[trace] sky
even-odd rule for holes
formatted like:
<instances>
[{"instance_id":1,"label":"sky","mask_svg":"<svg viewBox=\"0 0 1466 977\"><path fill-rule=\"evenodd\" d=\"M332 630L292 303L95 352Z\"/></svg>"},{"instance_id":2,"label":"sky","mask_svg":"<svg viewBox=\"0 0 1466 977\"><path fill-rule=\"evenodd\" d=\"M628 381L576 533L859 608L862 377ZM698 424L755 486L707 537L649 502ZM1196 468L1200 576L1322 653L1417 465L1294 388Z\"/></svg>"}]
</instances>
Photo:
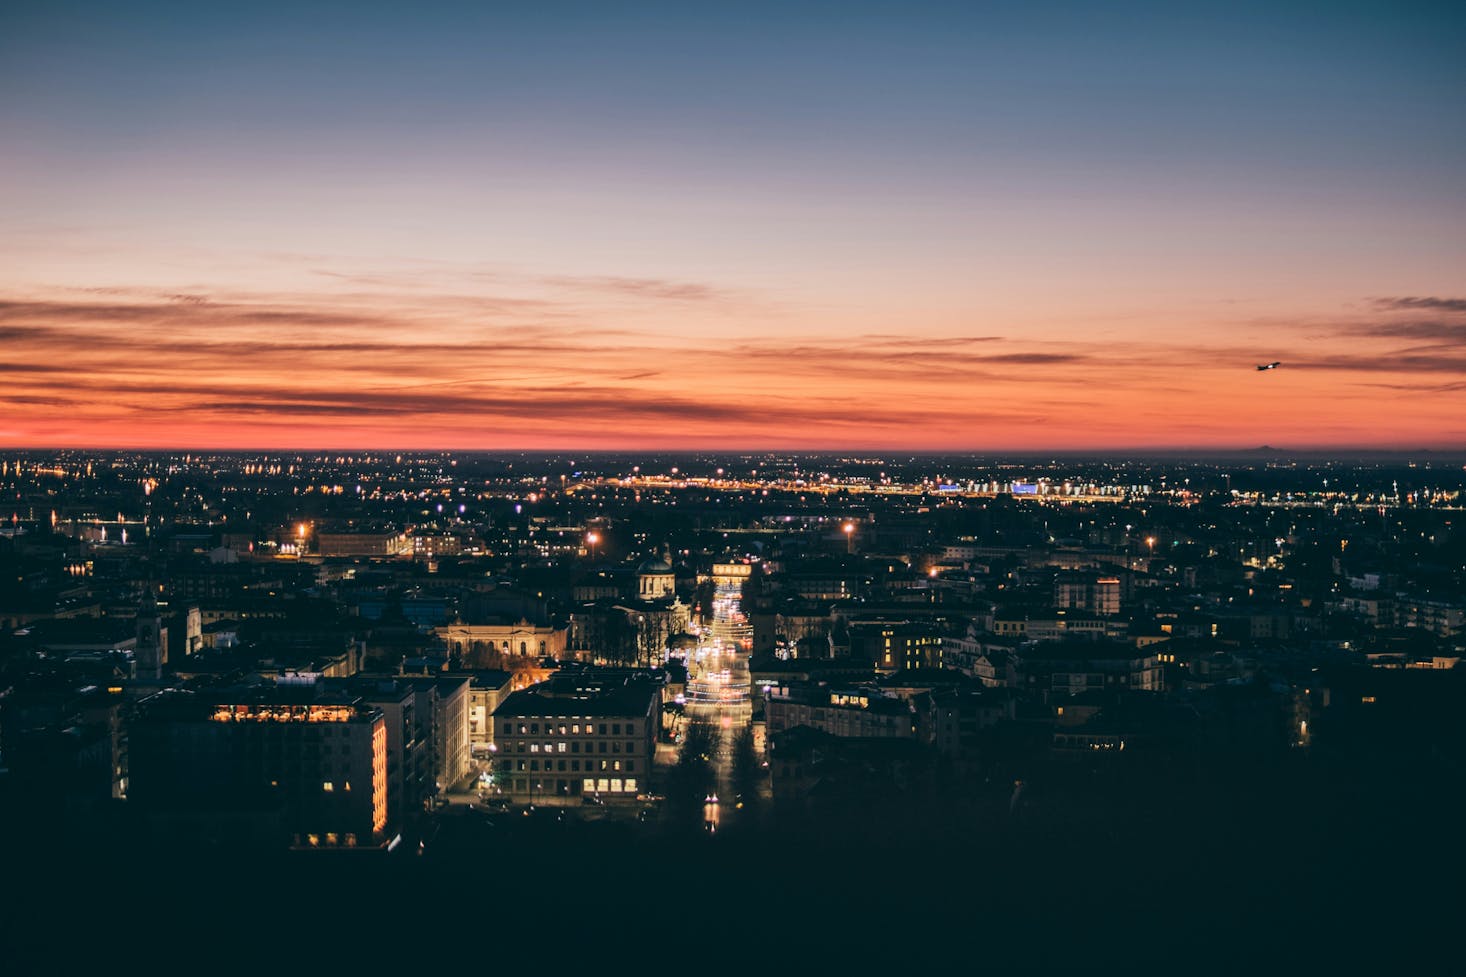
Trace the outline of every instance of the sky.
<instances>
[{"instance_id":1,"label":"sky","mask_svg":"<svg viewBox=\"0 0 1466 977\"><path fill-rule=\"evenodd\" d=\"M1466 5L1413 3L743 2L83 3L0 4L0 446L249 448L1121 450L1151 448L1466 448Z\"/></svg>"}]
</instances>

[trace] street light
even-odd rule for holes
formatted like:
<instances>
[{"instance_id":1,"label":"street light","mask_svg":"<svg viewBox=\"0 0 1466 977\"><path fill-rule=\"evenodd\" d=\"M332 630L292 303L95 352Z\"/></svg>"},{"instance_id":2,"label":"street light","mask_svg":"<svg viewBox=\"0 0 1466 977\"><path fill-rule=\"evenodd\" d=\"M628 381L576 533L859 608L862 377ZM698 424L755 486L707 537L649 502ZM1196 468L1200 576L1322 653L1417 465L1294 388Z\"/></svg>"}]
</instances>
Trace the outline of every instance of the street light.
<instances>
[{"instance_id":1,"label":"street light","mask_svg":"<svg viewBox=\"0 0 1466 977\"><path fill-rule=\"evenodd\" d=\"M600 540L599 533L592 531L587 533L586 538L591 560L594 561L595 557L595 546Z\"/></svg>"},{"instance_id":2,"label":"street light","mask_svg":"<svg viewBox=\"0 0 1466 977\"><path fill-rule=\"evenodd\" d=\"M847 540L847 555L853 553L853 533L855 529L854 523L848 521L843 524L842 528Z\"/></svg>"}]
</instances>

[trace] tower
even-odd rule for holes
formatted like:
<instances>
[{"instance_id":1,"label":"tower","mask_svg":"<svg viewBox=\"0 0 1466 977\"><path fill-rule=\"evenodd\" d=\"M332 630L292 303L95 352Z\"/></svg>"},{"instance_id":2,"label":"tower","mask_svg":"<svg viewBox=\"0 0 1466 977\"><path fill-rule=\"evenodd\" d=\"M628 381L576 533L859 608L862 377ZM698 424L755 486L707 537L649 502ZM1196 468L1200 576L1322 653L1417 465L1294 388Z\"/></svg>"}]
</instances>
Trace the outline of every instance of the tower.
<instances>
[{"instance_id":1,"label":"tower","mask_svg":"<svg viewBox=\"0 0 1466 977\"><path fill-rule=\"evenodd\" d=\"M136 621L135 665L138 676L155 679L161 677L162 668L167 662L167 635L152 584L148 584Z\"/></svg>"}]
</instances>

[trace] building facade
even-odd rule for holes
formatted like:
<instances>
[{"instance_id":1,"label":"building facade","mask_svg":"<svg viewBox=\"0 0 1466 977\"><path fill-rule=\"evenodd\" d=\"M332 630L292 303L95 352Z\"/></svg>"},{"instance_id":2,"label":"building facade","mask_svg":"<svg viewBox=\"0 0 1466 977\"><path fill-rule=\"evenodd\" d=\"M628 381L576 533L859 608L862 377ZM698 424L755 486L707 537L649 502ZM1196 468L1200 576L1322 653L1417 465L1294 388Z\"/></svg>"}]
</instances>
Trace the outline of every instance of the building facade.
<instances>
[{"instance_id":1,"label":"building facade","mask_svg":"<svg viewBox=\"0 0 1466 977\"><path fill-rule=\"evenodd\" d=\"M661 687L656 680L643 674L612 670L585 669L574 674L563 674L509 696L494 713L499 788L517 804L581 804L584 800L627 801L647 792L655 750L655 737L660 717Z\"/></svg>"}]
</instances>

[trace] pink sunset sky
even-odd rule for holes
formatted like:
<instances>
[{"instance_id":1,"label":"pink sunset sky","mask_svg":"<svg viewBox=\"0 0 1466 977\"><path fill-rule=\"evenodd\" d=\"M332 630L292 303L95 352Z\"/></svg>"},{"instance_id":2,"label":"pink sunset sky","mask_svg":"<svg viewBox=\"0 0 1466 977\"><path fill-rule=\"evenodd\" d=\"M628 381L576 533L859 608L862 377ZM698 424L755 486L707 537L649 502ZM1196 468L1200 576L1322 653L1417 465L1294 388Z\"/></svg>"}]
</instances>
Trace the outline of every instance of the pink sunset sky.
<instances>
[{"instance_id":1,"label":"pink sunset sky","mask_svg":"<svg viewBox=\"0 0 1466 977\"><path fill-rule=\"evenodd\" d=\"M826 24L804 18L771 35L690 19L628 32L586 15L578 27L463 12L453 31L383 13L339 37L323 23L260 20L219 41L203 11L149 34L103 19L75 37L40 11L14 22L3 47L0 227L0 446L289 448L887 448L977 450L1294 447L1466 447L1466 127L1450 40L1459 23L1401 27L1418 46L1361 57L1363 24L1342 23L1301 53L1239 21L1234 44L1177 50L1180 33L1215 34L1180 20L1094 42L1085 24L1048 24L1056 41L1040 43L1017 14L997 24L860 21L829 43ZM449 61L473 30L514 39L497 59ZM1027 40L1039 65L1002 53Z\"/></svg>"}]
</instances>

